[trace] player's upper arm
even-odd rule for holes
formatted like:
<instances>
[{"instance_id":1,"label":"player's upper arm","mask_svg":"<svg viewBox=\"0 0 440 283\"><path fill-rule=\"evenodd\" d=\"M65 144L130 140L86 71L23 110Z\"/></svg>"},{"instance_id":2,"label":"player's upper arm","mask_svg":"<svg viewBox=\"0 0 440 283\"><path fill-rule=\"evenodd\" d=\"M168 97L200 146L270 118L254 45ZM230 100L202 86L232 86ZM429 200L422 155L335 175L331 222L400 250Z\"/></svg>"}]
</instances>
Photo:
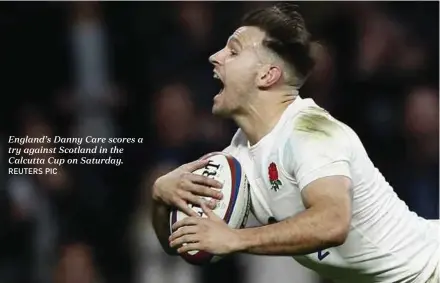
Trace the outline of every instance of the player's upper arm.
<instances>
[{"instance_id":1,"label":"player's upper arm","mask_svg":"<svg viewBox=\"0 0 440 283\"><path fill-rule=\"evenodd\" d=\"M308 208L317 211L323 211L323 221L328 222L333 230L328 234L338 242L343 241L348 233L351 216L351 189L352 185L350 168L351 156L351 146L349 136L337 122L323 112L301 113L294 121L293 130L284 150L283 162L284 168L287 172L297 183L302 193L304 205Z\"/></svg>"},{"instance_id":2,"label":"player's upper arm","mask_svg":"<svg viewBox=\"0 0 440 283\"><path fill-rule=\"evenodd\" d=\"M332 176L344 176L351 180L350 166L351 156L351 146L349 136L337 122L322 112L309 112L300 114L294 121L291 134L285 146L283 153L283 162L284 168L287 172L297 183L301 191L310 183L320 178Z\"/></svg>"},{"instance_id":3,"label":"player's upper arm","mask_svg":"<svg viewBox=\"0 0 440 283\"><path fill-rule=\"evenodd\" d=\"M344 243L349 231L350 227L352 206L352 202L350 189L351 185L351 181L348 177L336 175L338 176L332 176L320 178L309 183L302 191L302 197L304 205L310 210L312 210L321 215L321 221L326 224L325 233L327 241L332 245L339 245Z\"/></svg>"}]
</instances>

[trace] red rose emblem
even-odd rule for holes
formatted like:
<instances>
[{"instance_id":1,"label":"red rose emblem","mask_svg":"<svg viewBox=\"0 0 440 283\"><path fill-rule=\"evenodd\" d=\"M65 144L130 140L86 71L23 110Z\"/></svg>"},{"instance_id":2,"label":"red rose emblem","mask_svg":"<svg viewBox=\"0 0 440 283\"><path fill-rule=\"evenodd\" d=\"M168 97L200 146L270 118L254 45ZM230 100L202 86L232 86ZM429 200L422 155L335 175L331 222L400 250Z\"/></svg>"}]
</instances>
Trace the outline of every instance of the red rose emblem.
<instances>
[{"instance_id":1,"label":"red rose emblem","mask_svg":"<svg viewBox=\"0 0 440 283\"><path fill-rule=\"evenodd\" d=\"M277 169L276 164L272 162L269 166L269 179L270 181L274 181L278 180L278 173Z\"/></svg>"},{"instance_id":2,"label":"red rose emblem","mask_svg":"<svg viewBox=\"0 0 440 283\"><path fill-rule=\"evenodd\" d=\"M269 180L272 186L272 188L274 191L278 191L280 185L281 187L282 183L279 179L278 172L276 164L272 162L269 166L268 171L269 176Z\"/></svg>"}]
</instances>

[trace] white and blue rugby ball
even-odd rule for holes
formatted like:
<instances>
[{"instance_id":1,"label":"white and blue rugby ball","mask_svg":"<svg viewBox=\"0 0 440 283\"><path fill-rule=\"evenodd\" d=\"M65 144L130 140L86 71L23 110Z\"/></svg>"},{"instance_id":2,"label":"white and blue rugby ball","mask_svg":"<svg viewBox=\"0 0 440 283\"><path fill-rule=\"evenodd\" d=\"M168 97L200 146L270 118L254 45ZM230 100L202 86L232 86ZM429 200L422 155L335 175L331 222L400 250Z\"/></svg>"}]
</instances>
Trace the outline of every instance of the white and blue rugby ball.
<instances>
[{"instance_id":1,"label":"white and blue rugby ball","mask_svg":"<svg viewBox=\"0 0 440 283\"><path fill-rule=\"evenodd\" d=\"M218 206L212 211L225 221L231 228L236 229L243 228L246 224L250 208L250 187L246 176L238 160L231 155L221 152L213 152L202 157L201 159L208 159L210 163L203 168L195 171L193 173L207 176L220 182L224 185L220 190L223 194L223 199L219 201ZM220 260L222 257L213 255L204 251L193 251L182 254L181 257L189 263L196 265L202 265ZM188 216L184 213L174 208L170 214L170 230L172 234L172 225ZM207 217L199 206L191 206L196 212L203 217ZM208 200L211 198L204 198Z\"/></svg>"}]
</instances>

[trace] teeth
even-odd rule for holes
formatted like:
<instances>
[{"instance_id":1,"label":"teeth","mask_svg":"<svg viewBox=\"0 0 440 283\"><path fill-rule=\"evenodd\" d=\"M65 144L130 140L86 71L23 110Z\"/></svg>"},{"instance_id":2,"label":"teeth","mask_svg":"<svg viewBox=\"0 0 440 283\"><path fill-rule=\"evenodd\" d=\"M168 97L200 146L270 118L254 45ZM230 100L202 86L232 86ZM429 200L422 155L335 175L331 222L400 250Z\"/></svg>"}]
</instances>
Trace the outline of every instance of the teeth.
<instances>
[{"instance_id":1,"label":"teeth","mask_svg":"<svg viewBox=\"0 0 440 283\"><path fill-rule=\"evenodd\" d=\"M216 79L220 79L220 78L217 73L214 73L213 77Z\"/></svg>"}]
</instances>

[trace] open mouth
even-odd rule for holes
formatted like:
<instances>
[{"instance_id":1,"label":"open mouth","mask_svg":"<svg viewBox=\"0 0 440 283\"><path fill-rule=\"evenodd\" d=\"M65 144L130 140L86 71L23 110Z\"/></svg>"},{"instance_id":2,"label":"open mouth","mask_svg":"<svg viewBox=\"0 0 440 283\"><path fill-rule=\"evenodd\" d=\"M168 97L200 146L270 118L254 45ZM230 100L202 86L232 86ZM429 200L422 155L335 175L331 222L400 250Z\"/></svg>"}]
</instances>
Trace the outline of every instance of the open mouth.
<instances>
[{"instance_id":1,"label":"open mouth","mask_svg":"<svg viewBox=\"0 0 440 283\"><path fill-rule=\"evenodd\" d=\"M213 78L214 78L217 85L219 89L219 91L217 95L221 95L222 91L223 93L224 88L224 84L221 78L218 74L219 73L214 72Z\"/></svg>"}]
</instances>

